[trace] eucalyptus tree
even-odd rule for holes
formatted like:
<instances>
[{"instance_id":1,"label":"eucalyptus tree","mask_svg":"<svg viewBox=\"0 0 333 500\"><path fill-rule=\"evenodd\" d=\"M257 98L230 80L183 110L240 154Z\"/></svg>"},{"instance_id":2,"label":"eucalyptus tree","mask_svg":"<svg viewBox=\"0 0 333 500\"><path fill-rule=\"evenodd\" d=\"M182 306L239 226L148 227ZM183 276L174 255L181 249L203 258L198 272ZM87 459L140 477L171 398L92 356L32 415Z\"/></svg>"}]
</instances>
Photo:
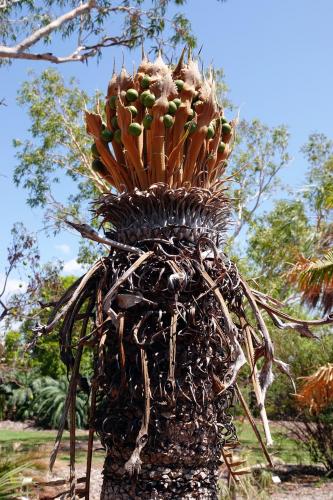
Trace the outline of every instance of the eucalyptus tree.
<instances>
[{"instance_id":1,"label":"eucalyptus tree","mask_svg":"<svg viewBox=\"0 0 333 500\"><path fill-rule=\"evenodd\" d=\"M150 2L139 0L112 2L105 0L88 0L84 2L51 0L47 2L23 0L3 0L0 4L0 63L5 64L17 59L35 61L45 61L57 64L72 62L85 62L94 57L100 57L104 49L112 47L120 47L133 48L150 39L153 50L158 50L163 44L172 47L183 41L190 46L195 46L195 38L191 31L190 21L179 11L169 18L169 8L173 3L178 7L184 4L185 0L168 0Z\"/></svg>"}]
</instances>

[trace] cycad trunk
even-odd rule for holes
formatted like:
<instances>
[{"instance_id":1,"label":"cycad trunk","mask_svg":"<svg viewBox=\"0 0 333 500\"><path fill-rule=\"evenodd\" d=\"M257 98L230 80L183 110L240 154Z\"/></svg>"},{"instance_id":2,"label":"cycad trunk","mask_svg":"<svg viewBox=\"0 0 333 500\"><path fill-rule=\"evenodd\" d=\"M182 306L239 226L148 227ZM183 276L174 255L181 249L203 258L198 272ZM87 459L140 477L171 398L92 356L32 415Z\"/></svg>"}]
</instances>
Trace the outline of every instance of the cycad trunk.
<instances>
[{"instance_id":1,"label":"cycad trunk","mask_svg":"<svg viewBox=\"0 0 333 500\"><path fill-rule=\"evenodd\" d=\"M216 248L212 240L205 235L198 238L196 243L188 241L192 233L188 228L187 239L172 237L172 230L168 226L168 239L152 237L147 228L149 238L135 244L146 252L147 258L136 265L138 257L120 251L110 255L110 268L102 293L110 310L104 310L103 320L113 315L121 319L116 323L107 323L104 351L103 374L99 380L100 391L95 426L107 451L102 499L125 499L132 498L149 499L188 498L217 499L217 483L222 445L236 439L234 427L228 412L233 400L233 378L242 359L236 333L231 342L225 319L209 279L218 280L221 300L225 300L230 310L240 305L240 287L236 269ZM126 271L130 275L108 302L107 293Z\"/></svg>"},{"instance_id":2,"label":"cycad trunk","mask_svg":"<svg viewBox=\"0 0 333 500\"><path fill-rule=\"evenodd\" d=\"M231 403L233 392L231 388L219 396L219 389L214 382L213 375L218 369L218 363L224 354L218 334L207 324L205 329L201 326L195 331L178 329L175 378L176 383L174 393L167 377L169 350L169 335L147 349L147 353L151 395L151 413L147 436L141 433L141 444L147 442L141 453L141 470L135 470L131 477L125 467L132 453L144 416L141 399L130 404L130 392L115 405L110 402L109 417L106 417L105 406L102 410L103 416L110 419L103 422L105 433L101 432L103 441L108 450L104 471L103 499L126 499L130 498L151 499L163 499L188 498L217 499L217 483L224 429L227 438L233 438L233 427L228 416L225 412ZM139 380L139 374L131 369L133 381Z\"/></svg>"}]
</instances>

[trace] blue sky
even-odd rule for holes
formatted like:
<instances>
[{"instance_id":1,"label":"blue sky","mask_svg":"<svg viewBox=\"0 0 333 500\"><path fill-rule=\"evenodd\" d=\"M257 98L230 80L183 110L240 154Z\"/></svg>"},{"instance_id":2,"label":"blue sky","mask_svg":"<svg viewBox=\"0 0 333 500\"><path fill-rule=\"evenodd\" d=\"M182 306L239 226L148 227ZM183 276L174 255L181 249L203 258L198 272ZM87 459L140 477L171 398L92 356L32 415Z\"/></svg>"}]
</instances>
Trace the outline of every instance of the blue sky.
<instances>
[{"instance_id":1,"label":"blue sky","mask_svg":"<svg viewBox=\"0 0 333 500\"><path fill-rule=\"evenodd\" d=\"M333 114L333 39L332 35L333 13L333 0L239 0L228 0L225 4L212 0L189 0L182 10L190 19L200 47L203 43L202 57L207 66L212 62L215 67L223 67L233 100L240 108L242 117L251 118L257 117L270 125L287 124L291 133L290 152L294 159L290 167L282 174L284 179L296 188L301 186L307 166L299 150L311 132L320 131L333 138L332 118ZM78 237L68 233L48 238L42 233L42 212L37 209L30 209L25 203L25 192L12 184L12 173L15 165L14 150L11 144L12 138L26 138L29 122L24 111L16 105L15 98L20 84L27 76L28 68L38 72L50 66L44 63L17 61L10 67L0 69L0 97L5 96L7 106L0 106L0 121L1 125L0 144L1 159L0 168L0 208L2 216L0 246L0 276L5 262L5 253L11 226L16 221L23 221L32 232L37 230L43 261L59 257L67 263L67 271L75 270L75 260ZM58 70L67 76L75 75L80 81L83 89L89 92L97 88L105 90L112 70L113 57L121 64L122 52L112 48L105 51L101 63L91 61L88 66L77 63L58 66ZM139 61L139 53L125 51L125 61L129 68ZM59 187L66 192L66 184Z\"/></svg>"}]
</instances>

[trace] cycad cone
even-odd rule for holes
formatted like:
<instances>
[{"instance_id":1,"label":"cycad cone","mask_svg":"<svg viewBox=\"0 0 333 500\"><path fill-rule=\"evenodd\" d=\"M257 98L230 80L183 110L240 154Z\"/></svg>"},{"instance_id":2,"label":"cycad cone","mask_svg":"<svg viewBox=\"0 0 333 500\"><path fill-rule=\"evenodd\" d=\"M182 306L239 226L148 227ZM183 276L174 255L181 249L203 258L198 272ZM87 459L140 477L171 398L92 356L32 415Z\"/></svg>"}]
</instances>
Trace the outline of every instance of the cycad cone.
<instances>
[{"instance_id":1,"label":"cycad cone","mask_svg":"<svg viewBox=\"0 0 333 500\"><path fill-rule=\"evenodd\" d=\"M114 74L109 84L105 107L105 125L101 116L89 113L86 116L88 133L92 136L107 173L101 178L96 177L96 182L106 189L108 183L119 192L148 189L153 183L164 183L171 188L186 187L198 187L217 191L231 147L234 123L226 123L222 108L216 101L213 77L205 78L200 74L196 61L190 60L185 64L182 57L177 67L172 68L164 63L160 56L153 64L144 58L135 74L131 77L123 68L119 75ZM102 131L105 126L115 134L111 143L104 140ZM117 128L121 130L121 143L115 140ZM131 106L135 106L137 114L131 113ZM151 116L151 123L147 126L147 115ZM226 145L222 151L220 145L221 141Z\"/></svg>"}]
</instances>

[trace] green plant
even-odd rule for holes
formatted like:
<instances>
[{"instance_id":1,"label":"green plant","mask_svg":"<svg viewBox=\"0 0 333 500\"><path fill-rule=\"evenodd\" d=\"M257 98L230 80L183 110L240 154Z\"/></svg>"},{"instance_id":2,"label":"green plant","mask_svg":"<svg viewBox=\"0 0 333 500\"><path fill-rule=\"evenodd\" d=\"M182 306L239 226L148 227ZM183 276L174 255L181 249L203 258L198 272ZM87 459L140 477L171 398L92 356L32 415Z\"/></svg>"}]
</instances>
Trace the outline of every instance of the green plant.
<instances>
[{"instance_id":1,"label":"green plant","mask_svg":"<svg viewBox=\"0 0 333 500\"><path fill-rule=\"evenodd\" d=\"M269 491L269 487L272 483L271 477L271 473L267 471L256 471L256 473L242 477L237 484L232 484L230 488L225 481L221 481L219 485L219 500L233 500L236 498L240 498L248 500L258 499L259 500L267 500L270 498Z\"/></svg>"},{"instance_id":2,"label":"green plant","mask_svg":"<svg viewBox=\"0 0 333 500\"><path fill-rule=\"evenodd\" d=\"M14 494L18 489L22 487L23 479L21 475L23 471L27 469L28 465L27 464L19 465L20 466L15 465L15 462L6 460L0 462L0 499L5 500L9 499L13 500Z\"/></svg>"},{"instance_id":3,"label":"green plant","mask_svg":"<svg viewBox=\"0 0 333 500\"><path fill-rule=\"evenodd\" d=\"M57 380L50 377L46 377L39 379L40 386L34 404L34 413L37 423L42 426L48 428L58 428L63 412L69 384L66 377L62 377ZM86 408L87 404L86 398L79 392L76 397L76 422L78 427L84 427L87 422Z\"/></svg>"},{"instance_id":4,"label":"green plant","mask_svg":"<svg viewBox=\"0 0 333 500\"><path fill-rule=\"evenodd\" d=\"M305 410L301 416L302 421L294 421L292 428L292 432L309 452L311 457L314 462L322 463L327 471L328 475L332 476L333 470L333 403L317 414L311 414L309 410Z\"/></svg>"}]
</instances>

